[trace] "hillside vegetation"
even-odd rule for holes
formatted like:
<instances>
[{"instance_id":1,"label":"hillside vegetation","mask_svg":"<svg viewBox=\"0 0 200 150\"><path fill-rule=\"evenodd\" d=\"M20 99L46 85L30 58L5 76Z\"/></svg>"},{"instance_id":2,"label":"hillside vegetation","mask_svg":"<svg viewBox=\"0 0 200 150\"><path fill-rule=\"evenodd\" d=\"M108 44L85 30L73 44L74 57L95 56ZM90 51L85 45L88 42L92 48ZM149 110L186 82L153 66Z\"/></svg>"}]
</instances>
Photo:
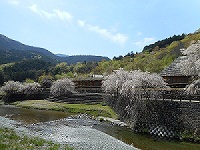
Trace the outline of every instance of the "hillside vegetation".
<instances>
[{"instance_id":1,"label":"hillside vegetation","mask_svg":"<svg viewBox=\"0 0 200 150\"><path fill-rule=\"evenodd\" d=\"M11 80L20 81L20 82L28 80L38 81L45 76L49 77L54 80L60 79L65 77L70 78L79 77L84 78L90 77L94 74L109 74L118 69L123 68L128 71L133 70L137 70L160 73L163 69L170 65L176 58L182 55L180 49L186 48L196 41L200 39L200 32L194 32L196 33L186 35L184 34L178 36L174 36L154 43L149 45L145 46L143 51L139 53L135 53L131 52L124 56L115 57L111 60L105 59L102 61L100 61L103 57L95 56L95 59L101 62L94 61L86 56L70 56L62 57L59 62L51 61L53 59L46 56L42 53L38 54L39 53L35 51L21 50L6 50L5 55L1 49L2 55L1 56L5 56L5 60L7 64L0 65L0 86L6 81ZM66 59L75 60L74 64L66 63ZM21 60L16 57L12 58L13 54L20 57L24 56L24 59ZM4 57L0 57L0 61L4 61ZM44 56L48 59L40 59ZM79 60L84 62L75 62ZM84 59L90 60L85 62ZM29 53L33 54L30 57ZM11 61L13 63L7 63Z\"/></svg>"},{"instance_id":2,"label":"hillside vegetation","mask_svg":"<svg viewBox=\"0 0 200 150\"><path fill-rule=\"evenodd\" d=\"M179 36L173 36L178 38L167 38L165 39L160 42L165 43L165 41L169 42L169 39L174 39L174 42L170 41L170 44L165 44L161 46L161 49L158 45L159 42L155 42L155 43L148 46L145 46L144 51L140 53L133 54L130 53L124 56L114 57L114 59L109 61L105 61L99 62L97 67L93 70L95 74L110 73L119 68L123 68L126 70L134 70L139 69L143 71L154 72L158 73L171 64L175 59L181 55L181 53L180 49L186 48L190 46L193 41L195 41L200 40L200 33L193 33L195 34L191 34Z\"/></svg>"}]
</instances>

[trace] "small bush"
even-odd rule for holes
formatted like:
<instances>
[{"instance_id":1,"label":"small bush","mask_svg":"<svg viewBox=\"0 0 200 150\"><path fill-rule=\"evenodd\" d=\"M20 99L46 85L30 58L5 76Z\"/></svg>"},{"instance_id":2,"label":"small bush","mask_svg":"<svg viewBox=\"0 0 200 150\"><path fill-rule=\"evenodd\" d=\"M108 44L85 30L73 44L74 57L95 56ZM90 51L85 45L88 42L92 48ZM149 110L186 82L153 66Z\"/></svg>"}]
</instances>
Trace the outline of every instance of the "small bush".
<instances>
[{"instance_id":1,"label":"small bush","mask_svg":"<svg viewBox=\"0 0 200 150\"><path fill-rule=\"evenodd\" d=\"M53 78L52 76L48 75L43 75L45 76L40 76L38 80L38 81L41 85L41 86L46 88L50 88L52 84L54 79Z\"/></svg>"}]
</instances>

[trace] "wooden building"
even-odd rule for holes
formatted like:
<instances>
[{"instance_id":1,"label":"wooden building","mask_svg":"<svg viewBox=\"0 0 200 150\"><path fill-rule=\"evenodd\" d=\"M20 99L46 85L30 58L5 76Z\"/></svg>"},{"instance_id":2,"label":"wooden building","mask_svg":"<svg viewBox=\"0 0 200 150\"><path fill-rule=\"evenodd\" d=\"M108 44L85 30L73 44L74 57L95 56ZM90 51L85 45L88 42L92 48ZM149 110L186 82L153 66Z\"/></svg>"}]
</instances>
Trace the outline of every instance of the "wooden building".
<instances>
[{"instance_id":1,"label":"wooden building","mask_svg":"<svg viewBox=\"0 0 200 150\"><path fill-rule=\"evenodd\" d=\"M84 79L74 79L73 81L75 84L75 89L80 92L101 92L101 87L103 78L86 78Z\"/></svg>"},{"instance_id":2,"label":"wooden building","mask_svg":"<svg viewBox=\"0 0 200 150\"><path fill-rule=\"evenodd\" d=\"M180 62L182 60L186 58L185 56L181 56L179 57L166 68L159 74L163 77L170 87L179 88L183 88L190 83L191 79L191 76L186 76L181 73L180 68L178 68L176 64Z\"/></svg>"}]
</instances>

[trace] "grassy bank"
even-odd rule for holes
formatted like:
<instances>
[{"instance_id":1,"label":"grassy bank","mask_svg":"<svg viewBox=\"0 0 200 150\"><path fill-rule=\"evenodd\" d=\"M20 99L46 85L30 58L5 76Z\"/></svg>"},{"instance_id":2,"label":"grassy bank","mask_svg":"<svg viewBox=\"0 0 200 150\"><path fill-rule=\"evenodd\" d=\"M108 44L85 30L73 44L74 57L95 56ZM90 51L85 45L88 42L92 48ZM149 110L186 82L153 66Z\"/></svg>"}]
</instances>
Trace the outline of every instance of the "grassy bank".
<instances>
[{"instance_id":1,"label":"grassy bank","mask_svg":"<svg viewBox=\"0 0 200 150\"><path fill-rule=\"evenodd\" d=\"M13 149L22 150L32 150L36 149L53 150L58 150L62 147L64 149L68 150L72 150L72 148L70 148L66 145L55 144L55 143L48 141L45 140L40 138L32 138L25 136L20 136L16 134L13 130L5 128L0 128L0 149L3 150L15 150Z\"/></svg>"},{"instance_id":2,"label":"grassy bank","mask_svg":"<svg viewBox=\"0 0 200 150\"><path fill-rule=\"evenodd\" d=\"M51 102L44 100L29 100L25 101L11 103L19 107L35 109L43 109L50 110L61 111L69 113L80 114L86 114L91 115L96 117L101 116L108 117L112 118L117 119L117 116L115 112L108 106L103 106L100 104L71 104L61 103Z\"/></svg>"}]
</instances>

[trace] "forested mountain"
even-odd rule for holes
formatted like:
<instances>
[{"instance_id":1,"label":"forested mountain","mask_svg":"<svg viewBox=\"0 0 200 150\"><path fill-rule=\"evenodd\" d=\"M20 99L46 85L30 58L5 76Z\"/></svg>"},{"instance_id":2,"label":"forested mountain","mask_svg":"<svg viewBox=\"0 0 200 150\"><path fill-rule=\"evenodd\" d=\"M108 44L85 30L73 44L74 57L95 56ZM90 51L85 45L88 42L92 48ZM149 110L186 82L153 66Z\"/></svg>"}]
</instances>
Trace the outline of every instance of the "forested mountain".
<instances>
[{"instance_id":1,"label":"forested mountain","mask_svg":"<svg viewBox=\"0 0 200 150\"><path fill-rule=\"evenodd\" d=\"M87 61L86 62L94 61L98 62L102 60L109 60L109 58L108 57L96 56L89 56L91 55L84 56L80 55L76 56L63 57L65 55L62 55L62 57L56 55L55 55L46 49L37 47L29 46L21 43L17 41L11 39L1 34L0 35L0 64L3 64L13 62L18 62L23 60L36 59L41 59L47 61L56 62L63 61L68 63L69 64L74 63Z\"/></svg>"},{"instance_id":2,"label":"forested mountain","mask_svg":"<svg viewBox=\"0 0 200 150\"><path fill-rule=\"evenodd\" d=\"M55 59L57 59L57 55L56 57L54 54L47 50L43 48L35 47L26 45L19 42L11 39L1 34L0 35L0 50L2 51L11 50L9 51L14 50L21 50L26 51L39 52L40 56L42 53L44 57L45 56Z\"/></svg>"},{"instance_id":3,"label":"forested mountain","mask_svg":"<svg viewBox=\"0 0 200 150\"><path fill-rule=\"evenodd\" d=\"M37 59L45 60L46 61L55 63L58 61L55 59L51 59L53 58L48 57L42 53L40 52L31 51L27 50L4 50L0 49L0 64L4 64L14 62L18 62L26 60Z\"/></svg>"}]
</instances>

